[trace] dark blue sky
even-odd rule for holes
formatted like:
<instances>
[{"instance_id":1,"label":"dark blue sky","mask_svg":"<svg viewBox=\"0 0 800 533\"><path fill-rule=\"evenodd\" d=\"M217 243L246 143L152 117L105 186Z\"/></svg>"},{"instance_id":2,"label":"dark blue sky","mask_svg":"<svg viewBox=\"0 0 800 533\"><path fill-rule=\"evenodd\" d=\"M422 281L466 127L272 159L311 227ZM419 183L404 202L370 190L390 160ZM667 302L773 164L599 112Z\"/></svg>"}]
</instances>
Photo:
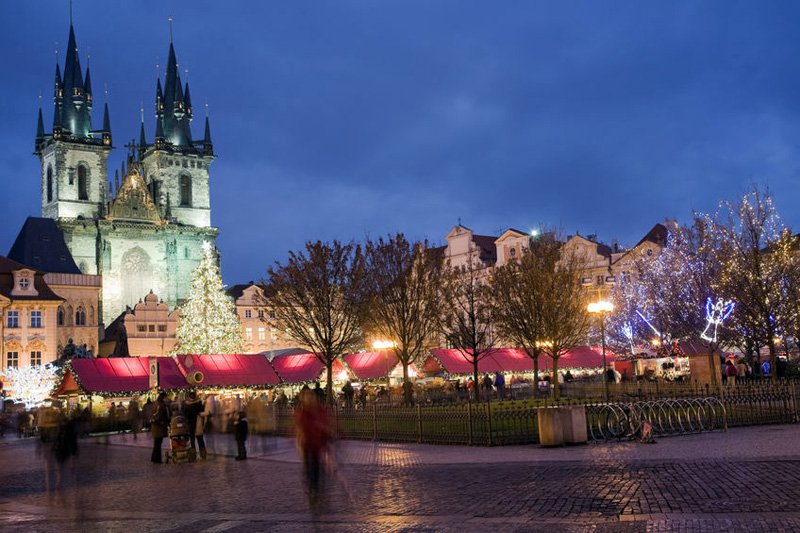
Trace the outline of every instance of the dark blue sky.
<instances>
[{"instance_id":1,"label":"dark blue sky","mask_svg":"<svg viewBox=\"0 0 800 533\"><path fill-rule=\"evenodd\" d=\"M233 284L263 277L267 265L310 239L355 239L397 230L438 242L459 219L480 234L497 234L508 226L524 229L543 223L632 245L655 223L667 217L686 219L693 209L712 211L720 199L737 197L755 182L769 186L786 221L797 230L800 222L796 206L800 187L800 7L797 2L512 2L422 1L116 2L76 0L73 17L83 66L89 53L96 103L107 84L114 142L119 147L138 134L139 104L145 102L147 137L152 141L156 64L165 64L169 40L167 17L173 14L175 47L182 70L187 68L197 118L193 134L201 136L203 104L208 101L217 160L212 168L212 221L219 228L225 281ZM39 93L44 95L45 124L51 126L55 41L63 51L68 34L68 1L4 2L0 5L0 46L4 71L0 88L0 178L2 182L0 253L7 252L26 215L40 213L39 162L32 154ZM124 148L112 155L112 168L119 166ZM101 122L101 105L95 105L95 127Z\"/></svg>"}]
</instances>

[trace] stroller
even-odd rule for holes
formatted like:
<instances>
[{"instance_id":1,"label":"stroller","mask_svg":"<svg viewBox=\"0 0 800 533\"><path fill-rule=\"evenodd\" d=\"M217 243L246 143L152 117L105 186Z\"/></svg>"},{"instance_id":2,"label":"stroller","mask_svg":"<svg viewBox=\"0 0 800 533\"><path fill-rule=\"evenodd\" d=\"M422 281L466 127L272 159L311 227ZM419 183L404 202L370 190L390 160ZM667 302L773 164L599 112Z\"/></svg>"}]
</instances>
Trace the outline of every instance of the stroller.
<instances>
[{"instance_id":1,"label":"stroller","mask_svg":"<svg viewBox=\"0 0 800 533\"><path fill-rule=\"evenodd\" d=\"M167 456L167 463L172 462L176 464L195 461L196 457L195 450L190 447L190 437L188 423L186 417L179 413L172 415L169 428L170 452Z\"/></svg>"}]
</instances>

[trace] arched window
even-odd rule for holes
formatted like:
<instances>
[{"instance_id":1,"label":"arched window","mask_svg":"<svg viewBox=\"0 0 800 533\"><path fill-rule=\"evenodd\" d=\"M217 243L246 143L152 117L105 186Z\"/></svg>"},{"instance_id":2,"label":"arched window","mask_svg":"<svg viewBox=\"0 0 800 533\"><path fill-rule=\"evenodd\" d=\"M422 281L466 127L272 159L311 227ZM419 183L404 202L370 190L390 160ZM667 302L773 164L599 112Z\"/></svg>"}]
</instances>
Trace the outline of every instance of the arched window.
<instances>
[{"instance_id":1,"label":"arched window","mask_svg":"<svg viewBox=\"0 0 800 533\"><path fill-rule=\"evenodd\" d=\"M86 312L82 305L76 309L75 315L75 326L86 326Z\"/></svg>"},{"instance_id":2,"label":"arched window","mask_svg":"<svg viewBox=\"0 0 800 533\"><path fill-rule=\"evenodd\" d=\"M53 175L52 166L48 164L46 180L46 184L47 192L46 190L47 198L47 202L49 203L53 201Z\"/></svg>"},{"instance_id":3,"label":"arched window","mask_svg":"<svg viewBox=\"0 0 800 533\"><path fill-rule=\"evenodd\" d=\"M185 175L180 177L180 206L192 206L191 197L192 193L191 186L191 177Z\"/></svg>"},{"instance_id":4,"label":"arched window","mask_svg":"<svg viewBox=\"0 0 800 533\"><path fill-rule=\"evenodd\" d=\"M86 167L81 164L78 168L78 194L79 200L89 200L88 189L88 171Z\"/></svg>"},{"instance_id":5,"label":"arched window","mask_svg":"<svg viewBox=\"0 0 800 533\"><path fill-rule=\"evenodd\" d=\"M64 326L65 324L65 311L63 307L59 307L57 311L57 325L60 326Z\"/></svg>"}]
</instances>

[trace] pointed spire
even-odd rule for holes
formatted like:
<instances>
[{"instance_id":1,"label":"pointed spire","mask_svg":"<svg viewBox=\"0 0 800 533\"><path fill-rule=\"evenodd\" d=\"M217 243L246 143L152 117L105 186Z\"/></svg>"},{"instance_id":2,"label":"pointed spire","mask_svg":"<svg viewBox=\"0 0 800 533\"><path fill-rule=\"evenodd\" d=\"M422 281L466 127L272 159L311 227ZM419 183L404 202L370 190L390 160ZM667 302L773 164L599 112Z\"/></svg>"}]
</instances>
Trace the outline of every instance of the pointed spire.
<instances>
[{"instance_id":1,"label":"pointed spire","mask_svg":"<svg viewBox=\"0 0 800 533\"><path fill-rule=\"evenodd\" d=\"M84 90L88 101L91 105L92 97L91 80L90 73L90 69L87 65L86 73L84 81Z\"/></svg>"},{"instance_id":2,"label":"pointed spire","mask_svg":"<svg viewBox=\"0 0 800 533\"><path fill-rule=\"evenodd\" d=\"M140 131L139 146L140 150L146 149L147 145L144 120L142 120L140 124Z\"/></svg>"},{"instance_id":3,"label":"pointed spire","mask_svg":"<svg viewBox=\"0 0 800 533\"><path fill-rule=\"evenodd\" d=\"M111 146L112 142L112 137L110 123L110 118L108 106L108 102L105 102L104 107L103 121L102 138L103 145L107 146Z\"/></svg>"},{"instance_id":4,"label":"pointed spire","mask_svg":"<svg viewBox=\"0 0 800 533\"><path fill-rule=\"evenodd\" d=\"M41 106L40 104L38 112L37 130L36 137L37 141L43 139L45 135L44 126L43 115Z\"/></svg>"},{"instance_id":5,"label":"pointed spire","mask_svg":"<svg viewBox=\"0 0 800 533\"><path fill-rule=\"evenodd\" d=\"M56 67L55 75L54 92L54 98L58 99L62 97L62 91L63 89L62 84L63 84L61 76L60 67L57 60Z\"/></svg>"},{"instance_id":6,"label":"pointed spire","mask_svg":"<svg viewBox=\"0 0 800 533\"><path fill-rule=\"evenodd\" d=\"M187 114L191 119L192 113L192 107L189 87L188 80L185 85L185 89L183 97L184 97L185 109Z\"/></svg>"},{"instance_id":7,"label":"pointed spire","mask_svg":"<svg viewBox=\"0 0 800 533\"><path fill-rule=\"evenodd\" d=\"M163 110L163 106L164 98L160 78L157 78L156 99L156 114L160 114Z\"/></svg>"}]
</instances>

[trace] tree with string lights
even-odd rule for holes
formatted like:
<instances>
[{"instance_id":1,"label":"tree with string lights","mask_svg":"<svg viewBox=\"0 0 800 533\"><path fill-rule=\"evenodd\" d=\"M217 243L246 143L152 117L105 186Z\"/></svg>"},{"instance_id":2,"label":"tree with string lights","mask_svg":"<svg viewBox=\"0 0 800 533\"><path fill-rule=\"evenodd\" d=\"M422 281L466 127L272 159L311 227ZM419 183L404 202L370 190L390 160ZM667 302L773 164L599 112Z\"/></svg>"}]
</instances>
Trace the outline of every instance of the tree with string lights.
<instances>
[{"instance_id":1,"label":"tree with string lights","mask_svg":"<svg viewBox=\"0 0 800 533\"><path fill-rule=\"evenodd\" d=\"M215 256L209 243L203 243L203 258L194 273L188 298L180 308L180 322L176 332L176 345L172 354L214 354L241 353L244 344L241 324L235 312L235 307L230 297L226 294Z\"/></svg>"},{"instance_id":2,"label":"tree with string lights","mask_svg":"<svg viewBox=\"0 0 800 533\"><path fill-rule=\"evenodd\" d=\"M47 365L35 366L27 365L20 368L8 368L3 373L7 379L8 398L15 402L23 403L26 408L36 407L42 404L51 394L57 383L58 369L55 365Z\"/></svg>"}]
</instances>

